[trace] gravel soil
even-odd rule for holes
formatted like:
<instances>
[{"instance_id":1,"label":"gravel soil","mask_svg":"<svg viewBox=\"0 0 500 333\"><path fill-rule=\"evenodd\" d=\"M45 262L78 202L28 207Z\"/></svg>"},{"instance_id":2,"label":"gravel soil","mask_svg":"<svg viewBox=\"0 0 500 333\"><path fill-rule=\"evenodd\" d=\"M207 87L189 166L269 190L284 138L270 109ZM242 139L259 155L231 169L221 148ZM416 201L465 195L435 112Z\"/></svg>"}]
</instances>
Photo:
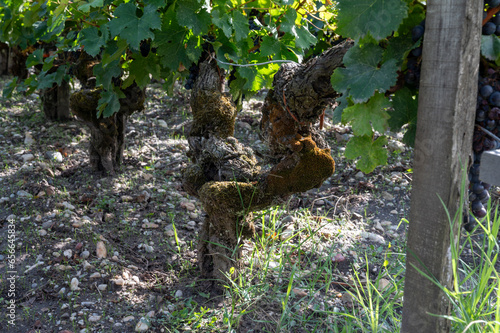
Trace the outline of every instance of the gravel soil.
<instances>
[{"instance_id":1,"label":"gravel soil","mask_svg":"<svg viewBox=\"0 0 500 333\"><path fill-rule=\"evenodd\" d=\"M0 101L0 299L1 303L0 332L126 332L143 331L158 332L225 331L224 312L236 300L227 295L216 295L199 275L197 264L197 236L204 214L201 204L182 189L181 172L188 163L186 138L190 122L189 94L182 88L176 88L172 96L167 96L158 83L147 88L147 105L145 111L131 116L126 136L126 148L122 169L112 178L90 170L88 158L89 130L76 119L65 123L48 122L40 110L39 97L35 94ZM336 173L318 189L295 195L284 205L253 214L262 239L274 235L262 231L270 223L281 233L311 229L300 245L299 269L304 274L327 261L331 264L332 289L311 295L308 305L323 304L345 309L344 285L356 270L363 272L365 253L370 259L369 271L374 274L382 270L388 252L401 250L404 245L411 184L411 150L400 142L400 136L393 134L389 142L390 163L366 175L356 170L352 162L344 159L343 150L350 135L350 128L331 124L328 110L324 130L336 163ZM259 157L266 157L266 148L259 139L260 108L265 91L244 103L236 124L236 139L256 150ZM235 330L239 332L266 332L266 324L261 322L266 318L271 322L280 316L280 304L270 295L265 301L253 303L252 311L242 316ZM211 309L197 327L184 318L194 318L205 308ZM249 240L244 243L244 252L248 257L260 240ZM15 301L15 326L10 325L8 303ZM300 295L301 289L294 289L294 295Z\"/></svg>"}]
</instances>

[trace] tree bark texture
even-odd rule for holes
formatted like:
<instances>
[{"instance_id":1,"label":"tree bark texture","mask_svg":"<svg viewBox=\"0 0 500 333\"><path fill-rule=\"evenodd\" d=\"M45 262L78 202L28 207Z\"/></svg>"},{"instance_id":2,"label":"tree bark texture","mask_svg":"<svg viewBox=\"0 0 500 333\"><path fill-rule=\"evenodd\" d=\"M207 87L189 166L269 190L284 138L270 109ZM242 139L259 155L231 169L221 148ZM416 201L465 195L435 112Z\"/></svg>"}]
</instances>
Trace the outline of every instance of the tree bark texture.
<instances>
[{"instance_id":1,"label":"tree bark texture","mask_svg":"<svg viewBox=\"0 0 500 333\"><path fill-rule=\"evenodd\" d=\"M0 43L0 75L8 75L8 68L9 50L9 45L5 43L1 42Z\"/></svg>"},{"instance_id":2,"label":"tree bark texture","mask_svg":"<svg viewBox=\"0 0 500 333\"><path fill-rule=\"evenodd\" d=\"M99 101L101 89L83 89L71 95L70 102L72 112L90 128L91 135L89 151L90 163L92 168L97 171L103 171L109 174L114 174L121 164L124 150L126 125L128 118L132 113L144 109L145 91L134 84L126 89L122 90L126 97L119 100L120 102L120 111L107 118L97 117L98 99Z\"/></svg>"},{"instance_id":3,"label":"tree bark texture","mask_svg":"<svg viewBox=\"0 0 500 333\"><path fill-rule=\"evenodd\" d=\"M312 188L321 186L322 182L333 174L335 165L329 149L320 132L314 126L323 112L325 106L337 96L331 87L329 78L335 68L341 65L343 56L352 43L345 42L314 60L302 65L283 66L275 76L275 90L270 90L263 108L262 127L271 144L276 146L275 155L276 165L267 171L261 170L251 148L243 146L233 137L236 109L229 98L221 92L222 76L215 62L204 61L200 65L200 73L192 90L191 103L193 115L193 127L188 139L190 150L188 155L193 163L184 171L184 188L192 195L199 197L207 214L200 235L198 247L198 257L201 274L225 281L233 266L235 276L241 266L240 257L240 247L241 239L254 235L254 227L249 218L249 213L283 201L293 193L306 191ZM304 95L312 94L313 98Z\"/></svg>"},{"instance_id":4,"label":"tree bark texture","mask_svg":"<svg viewBox=\"0 0 500 333\"><path fill-rule=\"evenodd\" d=\"M8 73L21 79L26 79L28 76L28 71L26 67L27 53L24 52L16 46L12 46L9 51L8 66Z\"/></svg>"},{"instance_id":5,"label":"tree bark texture","mask_svg":"<svg viewBox=\"0 0 500 333\"><path fill-rule=\"evenodd\" d=\"M427 1L426 29L424 37L419 99L419 104L413 174L405 285L402 327L401 332L434 332L438 333L450 331L450 322L444 318L430 315L448 315L450 311L450 304L441 289L420 274L415 267L432 276L444 286L452 289L451 247L457 245L460 228L457 217L462 214L460 210L460 194L462 181L466 173L470 157L476 100L481 28L483 1L478 0L436 1ZM447 212L453 220L451 227ZM450 231L456 237L451 240Z\"/></svg>"},{"instance_id":6,"label":"tree bark texture","mask_svg":"<svg viewBox=\"0 0 500 333\"><path fill-rule=\"evenodd\" d=\"M42 110L47 118L54 121L62 121L70 119L71 117L69 101L70 95L70 87L68 82L63 80L59 86L55 84L50 88L41 90L40 95L42 103Z\"/></svg>"}]
</instances>

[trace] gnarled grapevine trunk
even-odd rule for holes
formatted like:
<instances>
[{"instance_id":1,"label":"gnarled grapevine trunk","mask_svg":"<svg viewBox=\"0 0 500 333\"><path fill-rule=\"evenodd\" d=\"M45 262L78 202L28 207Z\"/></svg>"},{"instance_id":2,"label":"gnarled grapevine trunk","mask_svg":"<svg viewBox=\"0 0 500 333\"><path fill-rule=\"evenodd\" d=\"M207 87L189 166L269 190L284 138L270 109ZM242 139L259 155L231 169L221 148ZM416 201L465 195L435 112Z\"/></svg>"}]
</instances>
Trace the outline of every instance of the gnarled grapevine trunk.
<instances>
[{"instance_id":1,"label":"gnarled grapevine trunk","mask_svg":"<svg viewBox=\"0 0 500 333\"><path fill-rule=\"evenodd\" d=\"M70 95L70 87L67 81L63 80L59 86L55 84L50 88L41 90L40 95L42 103L42 110L47 118L54 121L62 121L70 119L71 117L69 101Z\"/></svg>"},{"instance_id":2,"label":"gnarled grapevine trunk","mask_svg":"<svg viewBox=\"0 0 500 333\"><path fill-rule=\"evenodd\" d=\"M145 98L145 91L134 84L126 89L122 90L126 97L119 100L120 104L120 111L107 118L97 117L97 109L101 91L100 89L83 89L73 94L70 98L71 111L90 128L91 135L89 151L90 163L92 168L97 171L104 171L110 174L114 174L121 164L123 157L125 129L128 117L135 111L142 110Z\"/></svg>"},{"instance_id":3,"label":"gnarled grapevine trunk","mask_svg":"<svg viewBox=\"0 0 500 333\"><path fill-rule=\"evenodd\" d=\"M200 73L193 88L191 103L194 121L188 141L190 146L189 156L193 163L184 171L184 187L191 194L198 197L207 213L200 235L198 247L198 259L202 274L224 281L234 266L234 276L240 267L240 243L243 238L253 235L254 229L248 213L285 200L289 195L316 187L333 174L335 165L326 142L314 125L323 113L324 108L336 95L330 84L330 77L334 69L342 64L342 58L352 43L344 42L304 65L286 65L281 67L274 79L274 89L269 92L263 107L262 130L278 163L268 172L261 171L251 148L242 146L233 136L236 111L230 99L221 92L222 83L219 70L214 62L205 61L200 64Z\"/></svg>"}]
</instances>

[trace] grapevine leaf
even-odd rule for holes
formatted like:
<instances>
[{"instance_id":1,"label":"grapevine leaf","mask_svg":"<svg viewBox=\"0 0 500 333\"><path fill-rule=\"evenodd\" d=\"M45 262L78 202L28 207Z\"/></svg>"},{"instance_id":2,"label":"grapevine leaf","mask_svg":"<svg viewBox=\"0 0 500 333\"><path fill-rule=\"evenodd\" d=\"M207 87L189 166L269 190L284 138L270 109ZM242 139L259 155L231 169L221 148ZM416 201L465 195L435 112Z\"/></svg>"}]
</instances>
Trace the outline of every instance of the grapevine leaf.
<instances>
[{"instance_id":1,"label":"grapevine leaf","mask_svg":"<svg viewBox=\"0 0 500 333\"><path fill-rule=\"evenodd\" d=\"M332 122L336 124L341 122L343 112L351 103L349 103L348 94L350 93L346 92L336 99L336 101L338 104L334 110L332 120Z\"/></svg>"},{"instance_id":2,"label":"grapevine leaf","mask_svg":"<svg viewBox=\"0 0 500 333\"><path fill-rule=\"evenodd\" d=\"M200 48L200 38L195 35L190 37L186 45L186 54L189 58L191 61L196 62L198 61L202 53L202 48Z\"/></svg>"},{"instance_id":3,"label":"grapevine leaf","mask_svg":"<svg viewBox=\"0 0 500 333\"><path fill-rule=\"evenodd\" d=\"M402 21L407 15L408 8L405 0L359 0L355 1L349 0L337 0L339 13L338 18L338 27L336 32L344 37L348 37L359 40L368 35L378 41L390 35L392 32L397 30Z\"/></svg>"},{"instance_id":4,"label":"grapevine leaf","mask_svg":"<svg viewBox=\"0 0 500 333\"><path fill-rule=\"evenodd\" d=\"M96 8L101 8L103 5L103 0L92 0L79 6L77 9L89 14L91 7Z\"/></svg>"},{"instance_id":5,"label":"grapevine leaf","mask_svg":"<svg viewBox=\"0 0 500 333\"><path fill-rule=\"evenodd\" d=\"M150 5L146 6L144 9L143 15L139 18L137 15L137 8L132 2L122 4L115 10L114 14L116 17L109 22L109 26L111 34L114 37L119 36L127 40L131 47L132 48L137 50L142 40L150 38L154 38L154 34L152 30L160 28L161 24L160 18L154 7Z\"/></svg>"},{"instance_id":6,"label":"grapevine leaf","mask_svg":"<svg viewBox=\"0 0 500 333\"><path fill-rule=\"evenodd\" d=\"M12 94L12 93L18 84L18 82L17 82L19 78L18 77L14 77L11 82L8 83L5 87L2 92L2 98L10 98Z\"/></svg>"},{"instance_id":7,"label":"grapevine leaf","mask_svg":"<svg viewBox=\"0 0 500 333\"><path fill-rule=\"evenodd\" d=\"M37 78L38 84L37 88L40 89L45 89L52 88L53 85L56 81L56 77L57 73L54 73L56 72L50 74L44 73L43 72L39 74Z\"/></svg>"},{"instance_id":8,"label":"grapevine leaf","mask_svg":"<svg viewBox=\"0 0 500 333\"><path fill-rule=\"evenodd\" d=\"M211 18L205 9L200 9L200 5L197 0L185 0L177 2L178 6L176 11L177 15L177 21L181 23L187 27L192 30L194 35L198 35L206 33L211 22Z\"/></svg>"},{"instance_id":9,"label":"grapevine leaf","mask_svg":"<svg viewBox=\"0 0 500 333\"><path fill-rule=\"evenodd\" d=\"M102 116L106 118L110 116L119 111L120 108L119 97L114 90L105 90L101 92L101 96L98 102L98 117Z\"/></svg>"},{"instance_id":10,"label":"grapevine leaf","mask_svg":"<svg viewBox=\"0 0 500 333\"><path fill-rule=\"evenodd\" d=\"M43 51L42 49L38 49L29 55L26 61L26 67L29 67L27 68L43 63Z\"/></svg>"},{"instance_id":11,"label":"grapevine leaf","mask_svg":"<svg viewBox=\"0 0 500 333\"><path fill-rule=\"evenodd\" d=\"M102 85L105 89L109 89L111 86L113 77L121 77L121 69L119 65L119 60L115 60L107 65L104 65L101 63L96 64L93 69L93 72L96 77L96 85Z\"/></svg>"},{"instance_id":12,"label":"grapevine leaf","mask_svg":"<svg viewBox=\"0 0 500 333\"><path fill-rule=\"evenodd\" d=\"M389 125L392 131L399 131L404 125L408 124L407 130L403 138L404 143L413 146L415 137L418 106L418 98L414 98L412 92L408 88L404 88L397 91L394 95L392 99L393 111L388 112L390 116Z\"/></svg>"},{"instance_id":13,"label":"grapevine leaf","mask_svg":"<svg viewBox=\"0 0 500 333\"><path fill-rule=\"evenodd\" d=\"M364 173L371 173L377 166L386 164L388 156L387 151L384 147L388 142L387 137L382 136L373 141L372 136L357 136L352 138L347 144L345 150L345 154L346 158L351 159L361 158L356 162L356 167Z\"/></svg>"},{"instance_id":14,"label":"grapevine leaf","mask_svg":"<svg viewBox=\"0 0 500 333\"><path fill-rule=\"evenodd\" d=\"M158 65L155 60L156 56L150 53L147 57L143 57L139 54L136 55L132 61L129 66L129 76L124 84L124 87L128 86L134 81L142 88L152 81L151 80L149 74L150 74L154 77L159 77L160 73L160 69Z\"/></svg>"},{"instance_id":15,"label":"grapevine leaf","mask_svg":"<svg viewBox=\"0 0 500 333\"><path fill-rule=\"evenodd\" d=\"M274 38L270 36L262 36L262 42L260 48L260 55L264 57L272 56L273 59L292 59L290 58L296 59L297 57L288 48L283 42Z\"/></svg>"},{"instance_id":16,"label":"grapevine leaf","mask_svg":"<svg viewBox=\"0 0 500 333\"><path fill-rule=\"evenodd\" d=\"M303 26L299 26L301 27L296 27L294 28L296 40L296 46L302 49L305 49L316 42L316 37L315 37Z\"/></svg>"},{"instance_id":17,"label":"grapevine leaf","mask_svg":"<svg viewBox=\"0 0 500 333\"><path fill-rule=\"evenodd\" d=\"M293 8L289 8L285 13L281 21L280 30L286 33L289 33L294 34L292 33L294 26L295 28L295 21L297 17L297 13L295 9Z\"/></svg>"},{"instance_id":18,"label":"grapevine leaf","mask_svg":"<svg viewBox=\"0 0 500 333\"><path fill-rule=\"evenodd\" d=\"M164 16L162 29L156 33L155 39L153 43L156 48L157 46L157 54L161 55L160 63L164 66L176 72L180 63L189 64L190 60L186 53L184 46L185 40L187 33L186 29L178 25L174 10L169 10Z\"/></svg>"},{"instance_id":19,"label":"grapevine leaf","mask_svg":"<svg viewBox=\"0 0 500 333\"><path fill-rule=\"evenodd\" d=\"M489 60L494 61L498 63L500 62L500 38L493 34L492 35L482 36L481 45L481 54L486 58Z\"/></svg>"},{"instance_id":20,"label":"grapevine leaf","mask_svg":"<svg viewBox=\"0 0 500 333\"><path fill-rule=\"evenodd\" d=\"M233 23L235 35L235 41L239 41L247 37L249 33L249 25L247 17L243 15L240 11L234 11L233 14Z\"/></svg>"},{"instance_id":21,"label":"grapevine leaf","mask_svg":"<svg viewBox=\"0 0 500 333\"><path fill-rule=\"evenodd\" d=\"M366 44L362 47L356 45L349 50L344 57L344 62L345 68L337 68L330 79L334 89L342 93L346 93L350 88L350 95L354 103L359 103L367 101L374 93L377 90L381 92L385 91L395 84L398 76L397 72L396 59L391 59L379 66L382 57L383 49L377 45L371 44Z\"/></svg>"},{"instance_id":22,"label":"grapevine leaf","mask_svg":"<svg viewBox=\"0 0 500 333\"><path fill-rule=\"evenodd\" d=\"M262 56L266 56L277 55L281 53L281 45L280 41L272 37L268 36L265 36L262 38L262 42L260 47L260 51ZM278 58L280 58L279 55Z\"/></svg>"},{"instance_id":23,"label":"grapevine leaf","mask_svg":"<svg viewBox=\"0 0 500 333\"><path fill-rule=\"evenodd\" d=\"M221 28L224 34L229 39L232 35L232 27L231 20L229 16L222 8L218 7L212 11L212 20L215 25L220 28Z\"/></svg>"},{"instance_id":24,"label":"grapevine leaf","mask_svg":"<svg viewBox=\"0 0 500 333\"><path fill-rule=\"evenodd\" d=\"M96 27L91 27L81 30L80 42L84 47L85 52L94 58L100 51L101 47L105 45L107 40L107 29L103 28L101 30L101 35L99 31Z\"/></svg>"},{"instance_id":25,"label":"grapevine leaf","mask_svg":"<svg viewBox=\"0 0 500 333\"><path fill-rule=\"evenodd\" d=\"M342 121L344 124L350 122L355 136L372 136L373 130L384 133L388 126L387 120L390 115L384 110L390 106L390 102L383 94L379 93L369 100L368 102L351 106L344 109L342 116Z\"/></svg>"},{"instance_id":26,"label":"grapevine leaf","mask_svg":"<svg viewBox=\"0 0 500 333\"><path fill-rule=\"evenodd\" d=\"M411 34L407 34L405 35L401 35L389 39L388 43L383 55L383 62L387 62L391 59L396 59L398 66L401 66L407 54L411 49L415 47L413 42L411 38Z\"/></svg>"}]
</instances>

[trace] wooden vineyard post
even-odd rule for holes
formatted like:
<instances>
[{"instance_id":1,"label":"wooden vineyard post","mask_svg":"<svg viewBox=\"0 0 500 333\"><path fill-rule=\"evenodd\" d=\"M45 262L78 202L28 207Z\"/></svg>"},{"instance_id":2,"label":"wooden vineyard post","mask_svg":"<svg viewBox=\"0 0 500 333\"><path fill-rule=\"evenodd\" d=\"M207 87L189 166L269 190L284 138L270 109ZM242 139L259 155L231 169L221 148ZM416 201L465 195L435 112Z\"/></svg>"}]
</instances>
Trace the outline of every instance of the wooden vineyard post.
<instances>
[{"instance_id":1,"label":"wooden vineyard post","mask_svg":"<svg viewBox=\"0 0 500 333\"><path fill-rule=\"evenodd\" d=\"M407 333L427 332L438 333L450 331L450 322L444 318L432 315L449 315L450 306L449 302L439 287L416 270L415 267L432 276L443 285L452 288L451 246L457 245L460 226L456 217L463 213L459 211L461 184L469 163L475 114L480 47L481 24L483 1L453 0L427 1L427 9L421 73L418 116L414 161L407 257L402 326L401 331ZM446 210L453 220L451 226ZM450 234L452 230L455 238L451 239Z\"/></svg>"}]
</instances>

